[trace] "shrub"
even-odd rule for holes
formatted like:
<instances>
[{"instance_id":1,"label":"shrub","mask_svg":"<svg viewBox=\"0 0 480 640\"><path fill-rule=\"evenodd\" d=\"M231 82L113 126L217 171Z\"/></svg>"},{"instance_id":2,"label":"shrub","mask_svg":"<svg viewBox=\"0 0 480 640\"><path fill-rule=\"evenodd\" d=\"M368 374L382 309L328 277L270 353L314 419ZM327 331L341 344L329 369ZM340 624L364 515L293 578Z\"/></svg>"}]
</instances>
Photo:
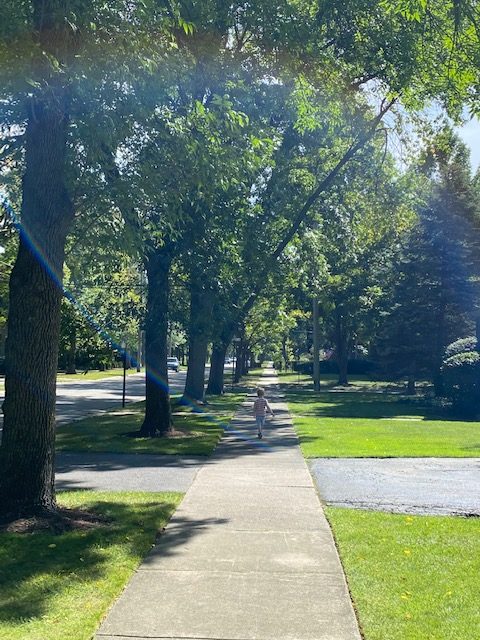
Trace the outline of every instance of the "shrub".
<instances>
[{"instance_id":1,"label":"shrub","mask_svg":"<svg viewBox=\"0 0 480 640\"><path fill-rule=\"evenodd\" d=\"M477 338L474 336L470 336L470 337L459 339L452 343L446 348L445 352L445 356L444 360L449 358L458 354L469 352L475 352L477 349Z\"/></svg>"},{"instance_id":2,"label":"shrub","mask_svg":"<svg viewBox=\"0 0 480 640\"><path fill-rule=\"evenodd\" d=\"M462 416L473 417L479 412L480 402L480 355L479 351L472 349L472 339L468 339L458 340L447 347L442 369L443 375L445 395L451 400L453 408ZM474 349L477 345L477 340L475 339ZM459 351L460 347L464 351Z\"/></svg>"}]
</instances>

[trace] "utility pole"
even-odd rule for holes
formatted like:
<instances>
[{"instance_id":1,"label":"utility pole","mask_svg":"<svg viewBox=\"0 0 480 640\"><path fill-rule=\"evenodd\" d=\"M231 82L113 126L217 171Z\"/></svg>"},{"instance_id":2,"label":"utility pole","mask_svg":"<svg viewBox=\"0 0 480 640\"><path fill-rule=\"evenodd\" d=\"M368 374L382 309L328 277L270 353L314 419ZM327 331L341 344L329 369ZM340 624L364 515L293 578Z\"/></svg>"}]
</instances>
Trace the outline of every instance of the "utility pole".
<instances>
[{"instance_id":1,"label":"utility pole","mask_svg":"<svg viewBox=\"0 0 480 640\"><path fill-rule=\"evenodd\" d=\"M140 372L141 370L143 355L143 331L139 326L138 332L137 353L137 359L136 368L137 372Z\"/></svg>"},{"instance_id":2,"label":"utility pole","mask_svg":"<svg viewBox=\"0 0 480 640\"><path fill-rule=\"evenodd\" d=\"M320 368L319 351L320 353L319 344L320 340L319 333L319 307L317 298L313 297L313 371L314 391L320 391Z\"/></svg>"},{"instance_id":3,"label":"utility pole","mask_svg":"<svg viewBox=\"0 0 480 640\"><path fill-rule=\"evenodd\" d=\"M126 381L127 357L126 344L125 340L122 340L121 345L122 353L123 375L122 399L122 406L124 409L126 402Z\"/></svg>"}]
</instances>

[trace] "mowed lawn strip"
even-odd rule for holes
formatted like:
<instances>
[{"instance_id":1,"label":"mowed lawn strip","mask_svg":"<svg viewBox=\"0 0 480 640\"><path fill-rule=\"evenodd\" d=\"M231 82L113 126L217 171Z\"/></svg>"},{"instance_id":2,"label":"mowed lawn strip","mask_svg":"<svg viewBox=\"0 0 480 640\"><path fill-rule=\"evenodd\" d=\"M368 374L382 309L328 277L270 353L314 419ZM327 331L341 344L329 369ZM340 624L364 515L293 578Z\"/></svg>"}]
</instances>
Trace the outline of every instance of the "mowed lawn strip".
<instances>
[{"instance_id":1,"label":"mowed lawn strip","mask_svg":"<svg viewBox=\"0 0 480 640\"><path fill-rule=\"evenodd\" d=\"M346 392L338 391L323 392L317 395L306 388L284 387L292 418L299 437L304 456L308 458L323 457L480 457L480 422L457 420L445 414L439 416L439 410L422 404L421 399L413 400L394 394L378 392L350 391Z\"/></svg>"},{"instance_id":2,"label":"mowed lawn strip","mask_svg":"<svg viewBox=\"0 0 480 640\"><path fill-rule=\"evenodd\" d=\"M108 524L89 529L71 531L57 535L43 532L28 534L0 533L0 639L5 640L56 640L61 639L90 640L104 615L123 589L131 575L151 548L159 531L164 527L182 498L181 494L163 493L117 492L113 493L76 491L58 495L61 505L70 508L85 508L108 518Z\"/></svg>"},{"instance_id":3,"label":"mowed lawn strip","mask_svg":"<svg viewBox=\"0 0 480 640\"><path fill-rule=\"evenodd\" d=\"M240 393L231 393L209 399L209 404L195 412L189 407L177 407L174 399L173 414L175 436L166 438L145 438L131 437L130 434L139 430L143 421L144 413L144 402L130 404L124 409L120 409L61 426L57 429L56 444L58 451L79 451L121 453L147 453L206 456L211 454L231 420L238 406L246 397Z\"/></svg>"},{"instance_id":4,"label":"mowed lawn strip","mask_svg":"<svg viewBox=\"0 0 480 640\"><path fill-rule=\"evenodd\" d=\"M123 376L123 368L115 368L103 371L97 370L88 370L87 372L79 370L76 374L68 374L60 372L57 375L57 382L73 382L75 383L84 381L101 380L106 378ZM127 377L137 373L136 369L131 368L126 371Z\"/></svg>"},{"instance_id":5,"label":"mowed lawn strip","mask_svg":"<svg viewBox=\"0 0 480 640\"><path fill-rule=\"evenodd\" d=\"M339 508L326 508L326 513L332 527L365 640L463 640L480 637L480 608L478 604L480 589L480 519L439 516L408 516Z\"/></svg>"}]
</instances>

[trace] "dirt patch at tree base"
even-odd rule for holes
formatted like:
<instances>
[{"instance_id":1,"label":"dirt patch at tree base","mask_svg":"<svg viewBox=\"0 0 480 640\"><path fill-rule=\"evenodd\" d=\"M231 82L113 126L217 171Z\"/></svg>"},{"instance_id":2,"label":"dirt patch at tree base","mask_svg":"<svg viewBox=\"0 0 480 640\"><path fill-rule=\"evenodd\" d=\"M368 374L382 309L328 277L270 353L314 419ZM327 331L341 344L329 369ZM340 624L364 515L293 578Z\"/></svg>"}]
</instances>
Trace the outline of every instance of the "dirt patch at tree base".
<instances>
[{"instance_id":1,"label":"dirt patch at tree base","mask_svg":"<svg viewBox=\"0 0 480 640\"><path fill-rule=\"evenodd\" d=\"M109 520L91 512L81 510L59 509L27 517L17 517L0 523L0 532L24 534L41 533L46 533L61 534L69 531L78 530L86 530L108 525Z\"/></svg>"}]
</instances>

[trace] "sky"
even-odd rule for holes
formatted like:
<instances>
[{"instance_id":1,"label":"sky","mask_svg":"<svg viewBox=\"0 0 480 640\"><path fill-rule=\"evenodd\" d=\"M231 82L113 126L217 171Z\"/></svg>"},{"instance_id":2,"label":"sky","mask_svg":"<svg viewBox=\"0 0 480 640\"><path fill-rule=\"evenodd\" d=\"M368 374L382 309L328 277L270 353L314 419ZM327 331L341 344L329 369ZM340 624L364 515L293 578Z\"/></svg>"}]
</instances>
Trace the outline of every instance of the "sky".
<instances>
[{"instance_id":1,"label":"sky","mask_svg":"<svg viewBox=\"0 0 480 640\"><path fill-rule=\"evenodd\" d=\"M470 149L471 153L471 162L474 173L478 168L480 164L480 121L476 118L474 118L461 127L457 128L457 130L460 136Z\"/></svg>"}]
</instances>

